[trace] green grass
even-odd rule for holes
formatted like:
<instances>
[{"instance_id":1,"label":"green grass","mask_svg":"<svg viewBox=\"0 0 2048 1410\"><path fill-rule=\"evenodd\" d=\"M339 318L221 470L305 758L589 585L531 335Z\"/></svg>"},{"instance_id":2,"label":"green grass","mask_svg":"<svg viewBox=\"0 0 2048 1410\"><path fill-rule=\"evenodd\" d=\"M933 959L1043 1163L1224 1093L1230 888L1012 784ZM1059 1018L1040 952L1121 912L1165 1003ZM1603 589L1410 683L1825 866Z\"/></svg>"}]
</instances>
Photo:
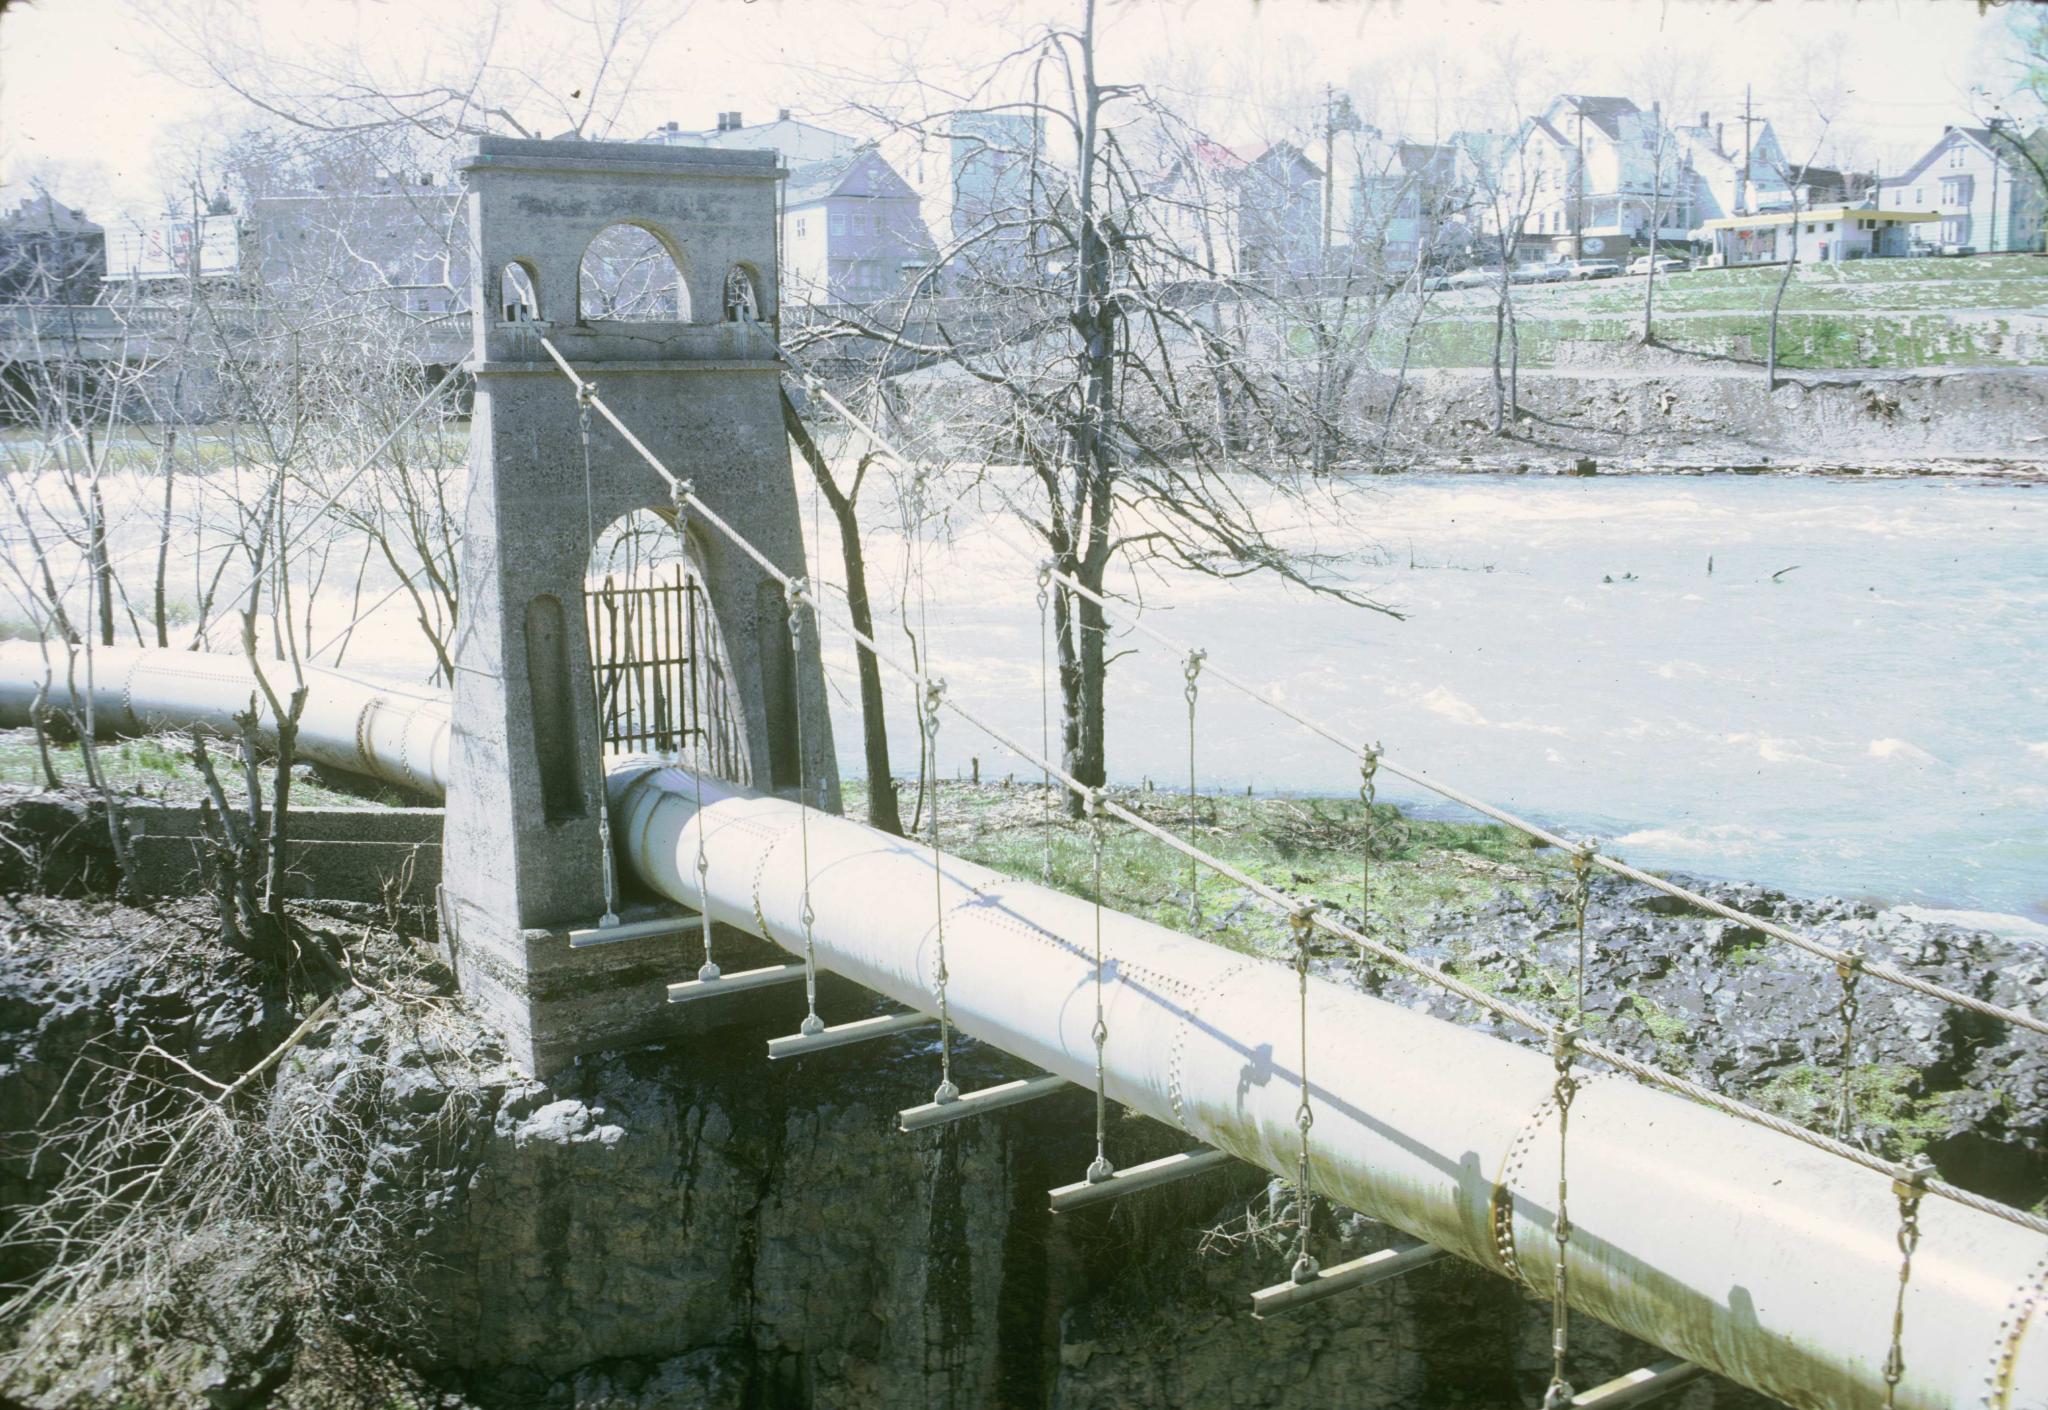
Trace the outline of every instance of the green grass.
<instances>
[{"instance_id":1,"label":"green grass","mask_svg":"<svg viewBox=\"0 0 2048 1410\"><path fill-rule=\"evenodd\" d=\"M1922 1091L1921 1074L1904 1064L1866 1064L1850 1068L1849 1093L1852 1125L1870 1130L1882 1152L1898 1159L1918 1153L1952 1129L1946 1110L1948 1100L1959 1093ZM1778 1073L1765 1083L1742 1094L1750 1103L1814 1129L1832 1132L1841 1092L1841 1070L1803 1063Z\"/></svg>"},{"instance_id":2,"label":"green grass","mask_svg":"<svg viewBox=\"0 0 2048 1410\"><path fill-rule=\"evenodd\" d=\"M1788 369L1885 368L1948 366L2037 365L2048 358L2015 355L2013 320L1999 316L1856 311L1848 313L1785 313L1779 321L1780 364ZM1768 309L1667 319L1654 325L1658 343L1665 348L1705 356L1762 362L1768 338ZM1565 343L1627 345L1641 332L1640 311L1630 316L1544 316L1523 312L1518 323L1521 366L1528 369L1556 366ZM1493 327L1490 317L1428 320L1416 330L1414 366L1485 367L1491 364ZM1374 349L1376 357L1398 359L1398 347L1391 339Z\"/></svg>"},{"instance_id":3,"label":"green grass","mask_svg":"<svg viewBox=\"0 0 2048 1410\"><path fill-rule=\"evenodd\" d=\"M1795 267L1780 319L1780 359L1790 369L2035 365L2048 358L2018 353L2015 334L2040 331L2024 321L2048 314L2048 257L2010 255L1963 259L1884 260ZM1658 279L1654 331L1661 346L1705 356L1762 361L1768 334L1769 310L1783 267L1686 271ZM1640 278L1573 285L1522 285L1515 290L1522 366L1533 369L1558 365L1566 344L1629 344L1640 331L1644 287ZM1493 327L1491 291L1439 295L1417 333L1412 359L1416 366L1481 367L1491 364ZM1374 341L1374 357L1388 363L1400 358L1398 330L1387 329Z\"/></svg>"},{"instance_id":4,"label":"green grass","mask_svg":"<svg viewBox=\"0 0 2048 1410\"><path fill-rule=\"evenodd\" d=\"M188 741L176 736L151 736L101 743L95 752L106 784L124 795L164 802L194 804L206 795L203 779L190 757ZM401 806L408 801L397 792L364 779L359 787L338 788L317 779L298 778L291 787L291 802L308 807L384 805ZM41 786L46 782L32 730L0 730L0 784ZM211 741L209 747L226 794L233 800L247 796L237 755L229 741ZM61 784L85 788L87 777L80 745L74 742L50 748ZM267 795L270 779L267 761L260 779Z\"/></svg>"},{"instance_id":5,"label":"green grass","mask_svg":"<svg viewBox=\"0 0 2048 1410\"><path fill-rule=\"evenodd\" d=\"M1115 801L1200 846L1257 880L1303 902L1314 901L1357 917L1361 898L1361 860L1367 833L1363 805L1356 799L1202 797L1193 806L1180 794L1117 790ZM1382 803L1373 810L1370 933L1393 944L1432 914L1473 909L1505 892L1523 894L1555 884L1564 867L1561 857L1498 825L1421 821ZM1245 888L1203 866L1193 872L1201 919L1191 918L1189 859L1126 823L1104 822L1103 901L1113 907L1245 953L1280 956L1289 950L1286 915ZM941 788L940 845L959 856L1086 898L1093 896L1093 865L1087 825L1054 809L1049 828L1039 786L947 783ZM863 816L865 784L847 783L846 813ZM1051 875L1044 874L1050 833Z\"/></svg>"}]
</instances>

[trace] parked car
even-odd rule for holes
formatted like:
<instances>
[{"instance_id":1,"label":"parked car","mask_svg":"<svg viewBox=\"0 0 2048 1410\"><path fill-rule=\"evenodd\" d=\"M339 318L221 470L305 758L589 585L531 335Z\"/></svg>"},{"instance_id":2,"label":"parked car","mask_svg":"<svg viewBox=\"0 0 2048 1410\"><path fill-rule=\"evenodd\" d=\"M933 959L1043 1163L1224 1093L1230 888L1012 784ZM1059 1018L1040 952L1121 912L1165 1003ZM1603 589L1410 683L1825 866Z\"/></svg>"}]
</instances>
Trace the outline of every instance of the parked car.
<instances>
[{"instance_id":1,"label":"parked car","mask_svg":"<svg viewBox=\"0 0 2048 1410\"><path fill-rule=\"evenodd\" d=\"M1475 266L1458 272L1449 276L1446 282L1446 287L1457 289L1482 287L1496 282L1499 277L1498 267Z\"/></svg>"},{"instance_id":2,"label":"parked car","mask_svg":"<svg viewBox=\"0 0 2048 1410\"><path fill-rule=\"evenodd\" d=\"M1944 242L1939 249L1939 253L1943 256L1962 256L1973 255L1977 252L1974 245Z\"/></svg>"},{"instance_id":3,"label":"parked car","mask_svg":"<svg viewBox=\"0 0 2048 1410\"><path fill-rule=\"evenodd\" d=\"M1689 262L1683 258L1659 256L1655 261L1655 271L1661 274L1687 271L1690 267ZM1628 275L1646 275L1651 272L1652 262L1649 256L1641 256L1631 261L1627 269Z\"/></svg>"},{"instance_id":4,"label":"parked car","mask_svg":"<svg viewBox=\"0 0 2048 1410\"><path fill-rule=\"evenodd\" d=\"M1568 276L1571 280L1578 281L1619 276L1622 268L1618 261L1601 259L1583 259L1574 262L1568 266Z\"/></svg>"},{"instance_id":5,"label":"parked car","mask_svg":"<svg viewBox=\"0 0 2048 1410\"><path fill-rule=\"evenodd\" d=\"M1569 278L1569 268L1564 262L1541 262L1516 265L1510 276L1513 283L1536 283L1559 282Z\"/></svg>"}]
</instances>

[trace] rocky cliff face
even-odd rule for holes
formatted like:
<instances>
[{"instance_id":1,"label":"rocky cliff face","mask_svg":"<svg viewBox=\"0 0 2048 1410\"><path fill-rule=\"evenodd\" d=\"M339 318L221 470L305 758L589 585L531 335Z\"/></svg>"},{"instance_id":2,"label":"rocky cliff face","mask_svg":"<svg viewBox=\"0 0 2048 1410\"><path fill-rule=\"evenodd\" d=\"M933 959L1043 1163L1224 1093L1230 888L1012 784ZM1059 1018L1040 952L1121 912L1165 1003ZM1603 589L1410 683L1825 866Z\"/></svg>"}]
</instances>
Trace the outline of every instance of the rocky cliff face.
<instances>
[{"instance_id":1,"label":"rocky cliff face","mask_svg":"<svg viewBox=\"0 0 2048 1410\"><path fill-rule=\"evenodd\" d=\"M1537 1398L1548 1367L1548 1308L1481 1271L1446 1265L1270 1323L1249 1318L1247 1293L1282 1276L1286 1255L1255 1243L1203 1256L1203 1233L1268 1205L1263 1173L1228 1170L1127 1201L1116 1211L1049 1216L1044 1191L1077 1178L1091 1154L1092 1106L1081 1091L952 1128L908 1137L893 1130L895 1110L928 1099L937 1064L927 1045L883 1045L771 1067L757 1056L766 1031L698 1039L692 1049L606 1054L549 1085L514 1080L489 1089L427 1242L432 1264L421 1272L422 1353L483 1403L651 1409L707 1406L1015 1407L1503 1405ZM1582 1384L1637 1366L1652 1354L1581 1318L1574 1364ZM1175 1148L1168 1134L1148 1121L1118 1121L1111 1155L1125 1165ZM1386 1231L1357 1221L1333 1230L1324 1254L1332 1261L1385 1245ZM343 1062L372 1032L362 1015L335 1029L314 1069ZM981 1051L959 1063L963 1082L979 1084L1018 1074ZM1698 1392L1697 1406L1751 1403L1726 1386Z\"/></svg>"},{"instance_id":2,"label":"rocky cliff face","mask_svg":"<svg viewBox=\"0 0 2048 1410\"><path fill-rule=\"evenodd\" d=\"M1049 1216L1044 1191L1077 1178L1092 1151L1092 1103L1080 1090L935 1132L897 1134L893 1113L928 1098L938 1067L930 1042L900 1039L769 1065L762 1040L794 1026L796 1011L672 1045L600 1055L543 1084L517 1075L458 1001L417 989L402 1003L374 976L291 1051L252 1117L259 1126L331 1111L368 1149L307 1179L321 1209L385 1212L396 1276L368 1286L332 1325L380 1327L377 1354L406 1368L401 1397L303 1325L269 1314L275 1266L215 1250L205 1293L234 1311L207 1319L184 1360L139 1367L83 1329L56 1340L2 1388L40 1405L379 1403L668 1410L774 1407L1490 1406L1536 1403L1549 1367L1548 1304L1487 1273L1447 1262L1269 1323L1249 1318L1246 1294L1283 1276L1286 1255L1256 1235L1274 1199L1261 1172L1232 1168L1076 1215ZM294 1021L270 991L203 944L196 910L169 933L165 919L93 904L13 910L0 967L0 1052L7 1121L18 1130L66 1116L47 1101L87 1043L108 1057L157 1040L224 1081L272 1048ZM1595 1007L1612 1039L1701 1078L1816 1118L1836 1096L1839 979L1735 926L1674 916L1636 887L1601 884L1592 911ZM1927 1147L1950 1175L2027 1204L2044 1193L2041 1046L1865 983L1852 1105L1858 1138L1882 1148ZM1731 889L1729 898L1844 937L2003 1003L2048 999L2048 967L2008 942L1848 906ZM1433 922L1407 940L1419 952L1530 999L1554 995L1575 949L1559 896L1539 896ZM1587 1386L1657 1355L1578 1317L1571 1338L1574 1381ZM1110 1154L1127 1165L1176 1148L1173 1134L1146 1120L1114 1120ZM1324 1215L1326 1263L1384 1245L1386 1230ZM1445 1003L1330 954L1319 963L1416 1005ZM1764 1403L1712 1380L1666 1402L1694 1410ZM1019 1075L1001 1056L967 1047L958 1064L966 1085ZM42 1178L19 1160L4 1165L10 1196L38 1198ZM858 991L827 985L832 1020L861 1016Z\"/></svg>"}]
</instances>

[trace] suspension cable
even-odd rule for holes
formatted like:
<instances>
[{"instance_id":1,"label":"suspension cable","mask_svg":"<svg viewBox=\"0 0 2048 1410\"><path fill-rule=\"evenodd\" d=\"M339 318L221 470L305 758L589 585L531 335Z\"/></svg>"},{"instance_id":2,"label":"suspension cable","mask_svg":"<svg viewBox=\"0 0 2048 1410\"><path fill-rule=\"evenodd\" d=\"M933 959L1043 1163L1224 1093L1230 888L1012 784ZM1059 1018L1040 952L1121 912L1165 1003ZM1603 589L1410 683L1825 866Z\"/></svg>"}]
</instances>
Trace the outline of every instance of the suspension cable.
<instances>
[{"instance_id":1,"label":"suspension cable","mask_svg":"<svg viewBox=\"0 0 2048 1410\"><path fill-rule=\"evenodd\" d=\"M1049 560L1039 566L1036 600L1040 619L1039 648L1041 711L1041 757L1049 759L1052 753L1050 727L1050 685L1048 660L1049 608L1049 586L1054 565ZM1043 841L1043 858L1042 879L1050 885L1053 874L1053 798L1050 773L1041 769L1041 826Z\"/></svg>"},{"instance_id":2,"label":"suspension cable","mask_svg":"<svg viewBox=\"0 0 2048 1410\"><path fill-rule=\"evenodd\" d=\"M958 1099L960 1090L952 1077L952 1034L948 998L949 975L946 949L944 888L938 817L937 737L940 724L939 713L946 685L942 679L924 677L922 684L922 731L929 796L926 802L928 818L928 835L934 877L936 966L935 984L941 1043L942 1080L934 1095L934 1102L947 1103Z\"/></svg>"},{"instance_id":3,"label":"suspension cable","mask_svg":"<svg viewBox=\"0 0 2048 1410\"><path fill-rule=\"evenodd\" d=\"M1919 1212L1931 1168L1924 1157L1918 1157L1907 1169L1903 1178L1894 1181L1894 1189L1900 1220L1896 1240L1901 1256L1888 1351L1883 1370L1885 1386L1885 1410L1895 1410L1897 1389L1904 1375L1903 1336L1904 1303L1911 1275L1912 1261L1920 1239Z\"/></svg>"},{"instance_id":4,"label":"suspension cable","mask_svg":"<svg viewBox=\"0 0 2048 1410\"><path fill-rule=\"evenodd\" d=\"M1830 963L1840 963L1846 951L1797 933L1760 916L1739 910L1603 853L1593 861L1597 866L1800 949ZM2048 1019L1987 1001L1916 976L1883 962L1864 962L1862 972L1938 1000L2048 1036ZM1572 851L1572 844L1558 834L1417 769L1383 757L1382 764L1391 773L1560 851ZM1365 745L1288 706L1267 691L1218 666L1210 666L1211 674L1250 698L1274 710L1301 727L1356 756ZM1179 656L1192 649L1139 617L1121 612L1106 596L1067 574L1054 572L1055 583L1097 605L1112 622L1146 635ZM907 466L916 463L830 392L778 345L787 364L828 404L886 454ZM1023 557L1025 552L998 536L994 541Z\"/></svg>"},{"instance_id":5,"label":"suspension cable","mask_svg":"<svg viewBox=\"0 0 2048 1410\"><path fill-rule=\"evenodd\" d=\"M1890 1178L1904 1178L1909 1168L1824 1135L1604 1045L1582 1038L1575 1041L1575 1051L1654 1086L1801 1142ZM1550 1021L1362 933L1319 909L1309 916L1313 925L1386 963L1548 1041L1558 1029ZM695 495L691 482L680 480L621 423L601 398L593 397L593 406L671 487L679 507L686 504L762 569L764 574L785 587L792 577ZM1290 914L1300 901L1110 799L1102 798L1102 811L1162 842ZM936 707L947 709L1016 757L1036 765L1069 792L1085 799L1093 790L1064 769L1026 747L944 694L943 682L935 682ZM2048 1220L1929 1176L1925 1181L1926 1191L2036 1233L2048 1235ZM902 663L880 643L845 620L835 619L832 624L891 670L924 688L927 672ZM583 382L544 336L541 345L573 381ZM1601 854L1592 863L1629 875L1634 871ZM700 827L698 869L706 870ZM1720 906L1730 919L1743 920L1742 913ZM1578 849L1559 838L1554 844L1567 851Z\"/></svg>"},{"instance_id":6,"label":"suspension cable","mask_svg":"<svg viewBox=\"0 0 2048 1410\"><path fill-rule=\"evenodd\" d=\"M596 540L590 409L597 392L595 382L585 382L576 389L586 512L586 547L584 572L586 579L595 558ZM604 907L598 926L602 929L616 928L620 923L618 912L618 882L608 806L598 806L597 815ZM601 719L604 703L592 673L592 698L594 713Z\"/></svg>"},{"instance_id":7,"label":"suspension cable","mask_svg":"<svg viewBox=\"0 0 2048 1410\"><path fill-rule=\"evenodd\" d=\"M1319 1263L1310 1252L1314 1196L1311 1185L1311 1150L1310 1133L1315 1120L1310 1098L1308 1003L1308 981L1311 959L1311 943L1314 929L1313 908L1307 907L1295 910L1290 917L1298 991L1299 1059L1299 1102L1295 1116L1299 1140L1296 1179L1296 1215L1297 1237L1290 1279L1298 1284L1313 1280L1320 1272Z\"/></svg>"},{"instance_id":8,"label":"suspension cable","mask_svg":"<svg viewBox=\"0 0 2048 1410\"><path fill-rule=\"evenodd\" d=\"M1554 1069L1553 1100L1557 1108L1559 1158L1554 1226L1556 1250L1552 1290L1552 1374L1543 1401L1544 1410L1568 1410L1575 1394L1566 1374L1569 1339L1568 1258L1572 1229L1568 1211L1567 1148L1570 1109L1579 1086L1574 1067L1579 1027L1570 1026L1557 1029L1551 1037Z\"/></svg>"},{"instance_id":9,"label":"suspension cable","mask_svg":"<svg viewBox=\"0 0 2048 1410\"><path fill-rule=\"evenodd\" d=\"M1376 778L1381 752L1380 746L1375 743L1365 747L1360 754L1360 781L1359 795L1363 812L1363 839L1361 849L1361 877L1360 932L1370 932L1370 889L1372 853L1376 838L1375 802L1376 798Z\"/></svg>"},{"instance_id":10,"label":"suspension cable","mask_svg":"<svg viewBox=\"0 0 2048 1410\"><path fill-rule=\"evenodd\" d=\"M802 1035L815 1036L825 1028L817 1010L817 968L814 932L815 915L811 891L813 877L808 836L808 816L810 808L806 798L808 770L804 731L804 667L802 617L808 594L808 580L799 578L786 585L785 592L795 694L795 739L798 770L798 797L802 882L800 918L803 929L807 1013L798 1030Z\"/></svg>"},{"instance_id":11,"label":"suspension cable","mask_svg":"<svg viewBox=\"0 0 2048 1410\"><path fill-rule=\"evenodd\" d=\"M1577 1041L1585 1020L1587 950L1586 919L1590 893L1589 863L1595 852L1589 843L1574 851L1572 905L1577 939L1577 960L1570 1018L1551 1035L1554 1072L1553 1099L1558 1115L1558 1167L1554 1230L1556 1248L1552 1294L1552 1374L1543 1402L1545 1410L1568 1410L1574 1393L1566 1372L1569 1347L1569 1250L1573 1230L1568 1209L1568 1138L1570 1109L1579 1087L1575 1066Z\"/></svg>"},{"instance_id":12,"label":"suspension cable","mask_svg":"<svg viewBox=\"0 0 2048 1410\"><path fill-rule=\"evenodd\" d=\"M1835 1127L1835 1138L1846 1141L1849 1137L1852 1094L1852 1077L1855 1027L1859 1011L1858 981L1864 960L1862 952L1852 946L1835 966L1841 989L1841 997L1835 1010L1841 1021L1840 1082Z\"/></svg>"},{"instance_id":13,"label":"suspension cable","mask_svg":"<svg viewBox=\"0 0 2048 1410\"><path fill-rule=\"evenodd\" d=\"M1089 823L1093 876L1094 961L1093 972L1094 1022L1091 1032L1094 1054L1095 1102L1095 1156L1086 1172L1086 1180L1093 1185L1112 1178L1115 1168L1106 1155L1106 1131L1107 1115L1105 1051L1108 1034L1103 1002L1104 968L1102 937L1104 839L1099 794L1093 790L1083 800Z\"/></svg>"},{"instance_id":14,"label":"suspension cable","mask_svg":"<svg viewBox=\"0 0 2048 1410\"><path fill-rule=\"evenodd\" d=\"M722 975L713 954L713 923L709 908L707 828L703 799L703 777L707 768L707 739L709 732L705 716L709 705L700 703L698 717L694 721L694 754L695 824L697 836L695 863L699 894L703 959L697 976L700 981L716 980ZM669 480L678 544L687 565L689 552L688 535L690 507L696 503L692 482L670 476ZM609 417L609 411L599 402L599 408Z\"/></svg>"},{"instance_id":15,"label":"suspension cable","mask_svg":"<svg viewBox=\"0 0 2048 1410\"><path fill-rule=\"evenodd\" d=\"M1196 729L1196 710L1199 691L1198 679L1207 652L1201 649L1191 649L1183 660L1184 687L1188 724L1188 821L1191 827L1197 820ZM1189 858L1189 895L1188 918L1190 927L1198 929L1202 919L1199 879L1199 863Z\"/></svg>"}]
</instances>

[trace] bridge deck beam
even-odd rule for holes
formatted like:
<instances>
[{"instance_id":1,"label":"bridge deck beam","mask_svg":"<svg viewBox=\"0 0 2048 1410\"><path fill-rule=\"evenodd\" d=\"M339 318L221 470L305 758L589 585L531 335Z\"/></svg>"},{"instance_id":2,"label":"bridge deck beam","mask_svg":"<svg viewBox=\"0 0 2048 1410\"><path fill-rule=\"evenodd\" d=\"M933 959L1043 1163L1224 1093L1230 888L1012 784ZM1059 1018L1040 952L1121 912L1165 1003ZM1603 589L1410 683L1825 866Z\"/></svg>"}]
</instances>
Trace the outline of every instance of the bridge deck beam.
<instances>
[{"instance_id":1,"label":"bridge deck beam","mask_svg":"<svg viewBox=\"0 0 2048 1410\"><path fill-rule=\"evenodd\" d=\"M763 987L802 980L806 972L805 966L799 962L765 967L707 979L701 979L672 984L667 987L667 1002L682 1003L721 997Z\"/></svg>"},{"instance_id":2,"label":"bridge deck beam","mask_svg":"<svg viewBox=\"0 0 2048 1410\"><path fill-rule=\"evenodd\" d=\"M1705 1375L1704 1368L1679 1358L1668 1358L1630 1372L1574 1396L1569 1404L1577 1410L1619 1410L1623 1407L1639 1405L1678 1389Z\"/></svg>"},{"instance_id":3,"label":"bridge deck beam","mask_svg":"<svg viewBox=\"0 0 2048 1410\"><path fill-rule=\"evenodd\" d=\"M1227 1165L1234 1159L1223 1152L1205 1148L1175 1154L1118 1171L1098 1182L1082 1181L1053 1189L1049 1193L1050 1212L1062 1213L1100 1203L1190 1177Z\"/></svg>"},{"instance_id":4,"label":"bridge deck beam","mask_svg":"<svg viewBox=\"0 0 2048 1410\"><path fill-rule=\"evenodd\" d=\"M769 1039L767 1045L769 1059L775 1060L801 1057L808 1054L881 1038L931 1025L938 1021L931 1015L912 1011L879 1016L827 1027L815 1034L800 1033Z\"/></svg>"},{"instance_id":5,"label":"bridge deck beam","mask_svg":"<svg viewBox=\"0 0 2048 1410\"><path fill-rule=\"evenodd\" d=\"M1390 1280L1447 1256L1445 1251L1425 1242L1381 1250L1319 1272L1315 1277L1299 1282L1291 1280L1251 1293L1253 1316L1262 1319L1294 1310L1337 1294Z\"/></svg>"},{"instance_id":6,"label":"bridge deck beam","mask_svg":"<svg viewBox=\"0 0 2048 1410\"><path fill-rule=\"evenodd\" d=\"M963 1094L948 1102L933 1102L899 1111L899 1130L910 1132L976 1116L1045 1096L1075 1085L1066 1078L1048 1075L1030 1079L1023 1079Z\"/></svg>"}]
</instances>

